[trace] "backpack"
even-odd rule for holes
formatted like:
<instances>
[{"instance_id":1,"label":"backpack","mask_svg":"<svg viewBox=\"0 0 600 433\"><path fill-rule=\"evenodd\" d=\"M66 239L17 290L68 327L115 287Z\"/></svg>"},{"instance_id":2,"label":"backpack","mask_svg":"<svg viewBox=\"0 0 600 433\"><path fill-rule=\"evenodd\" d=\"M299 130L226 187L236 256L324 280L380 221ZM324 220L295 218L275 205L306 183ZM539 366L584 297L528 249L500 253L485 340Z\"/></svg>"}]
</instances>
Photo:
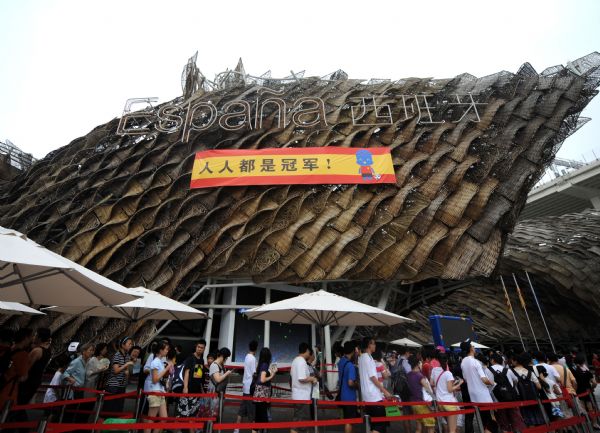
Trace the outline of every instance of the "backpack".
<instances>
[{"instance_id":1,"label":"backpack","mask_svg":"<svg viewBox=\"0 0 600 433\"><path fill-rule=\"evenodd\" d=\"M511 368L513 372L518 379L517 387L518 395L518 399L522 401L531 400L537 400L538 396L537 389L534 382L531 379L532 373L529 369L527 376L524 378L513 369Z\"/></svg>"},{"instance_id":2,"label":"backpack","mask_svg":"<svg viewBox=\"0 0 600 433\"><path fill-rule=\"evenodd\" d=\"M171 387L171 392L177 393L182 392L184 385L184 371L185 363L181 363L175 367L170 379Z\"/></svg>"},{"instance_id":3,"label":"backpack","mask_svg":"<svg viewBox=\"0 0 600 433\"><path fill-rule=\"evenodd\" d=\"M499 402L509 402L518 400L517 392L507 376L508 367L504 367L502 371L499 372L492 368L488 367L494 376L494 381L496 385L493 389L493 394Z\"/></svg>"},{"instance_id":4,"label":"backpack","mask_svg":"<svg viewBox=\"0 0 600 433\"><path fill-rule=\"evenodd\" d=\"M402 402L410 401L411 396L406 373L401 365L391 377L392 383L392 389L394 394L399 396Z\"/></svg>"}]
</instances>

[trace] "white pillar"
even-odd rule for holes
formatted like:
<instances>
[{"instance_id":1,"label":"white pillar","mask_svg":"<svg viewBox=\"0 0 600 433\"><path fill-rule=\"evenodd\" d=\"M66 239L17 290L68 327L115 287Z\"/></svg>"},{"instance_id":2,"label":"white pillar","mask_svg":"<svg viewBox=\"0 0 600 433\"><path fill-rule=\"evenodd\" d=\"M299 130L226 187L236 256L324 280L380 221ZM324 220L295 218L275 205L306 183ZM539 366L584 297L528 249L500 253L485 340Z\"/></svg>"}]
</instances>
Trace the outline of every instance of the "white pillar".
<instances>
[{"instance_id":1,"label":"white pillar","mask_svg":"<svg viewBox=\"0 0 600 433\"><path fill-rule=\"evenodd\" d=\"M355 330L355 326L353 324L352 326L348 326L346 329L346 331L342 341L342 344L346 342L351 340Z\"/></svg>"},{"instance_id":2,"label":"white pillar","mask_svg":"<svg viewBox=\"0 0 600 433\"><path fill-rule=\"evenodd\" d=\"M596 210L600 210L600 196L590 197L590 202L591 202L594 209Z\"/></svg>"},{"instance_id":3,"label":"white pillar","mask_svg":"<svg viewBox=\"0 0 600 433\"><path fill-rule=\"evenodd\" d=\"M263 347L270 347L270 321L266 320L264 322L264 342ZM266 287L265 292L265 304L269 304L271 301L271 289Z\"/></svg>"},{"instance_id":4,"label":"white pillar","mask_svg":"<svg viewBox=\"0 0 600 433\"><path fill-rule=\"evenodd\" d=\"M329 325L324 328L325 340L324 344L325 356L326 370L333 370L332 362L333 364L332 353L331 336L330 331L330 327ZM327 376L327 383L328 389L332 390L336 388L337 384L333 373L327 373L326 378Z\"/></svg>"},{"instance_id":5,"label":"white pillar","mask_svg":"<svg viewBox=\"0 0 600 433\"><path fill-rule=\"evenodd\" d=\"M226 347L233 353L233 345L235 325L236 308L229 308L222 310L219 338L219 348ZM237 302L237 287L229 287L224 289L223 296L223 304L226 305L235 306Z\"/></svg>"},{"instance_id":6,"label":"white pillar","mask_svg":"<svg viewBox=\"0 0 600 433\"><path fill-rule=\"evenodd\" d=\"M313 348L315 347L317 343L316 334L316 328L314 324L311 325L311 347Z\"/></svg>"},{"instance_id":7,"label":"white pillar","mask_svg":"<svg viewBox=\"0 0 600 433\"><path fill-rule=\"evenodd\" d=\"M205 361L211 349L211 344L212 330L214 310L212 307L208 311L208 317L205 330L204 337L206 341L205 353L204 357ZM214 287L210 288L210 304L214 306L216 299L216 294L217 288Z\"/></svg>"}]
</instances>

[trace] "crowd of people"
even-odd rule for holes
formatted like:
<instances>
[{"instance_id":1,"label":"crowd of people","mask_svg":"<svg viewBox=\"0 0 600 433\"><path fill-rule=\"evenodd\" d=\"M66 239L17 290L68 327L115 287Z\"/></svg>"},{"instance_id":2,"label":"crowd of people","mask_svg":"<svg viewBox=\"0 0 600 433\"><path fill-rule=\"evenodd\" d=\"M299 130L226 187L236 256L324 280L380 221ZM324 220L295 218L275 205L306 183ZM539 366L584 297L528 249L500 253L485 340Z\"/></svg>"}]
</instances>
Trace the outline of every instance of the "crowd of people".
<instances>
[{"instance_id":1,"label":"crowd of people","mask_svg":"<svg viewBox=\"0 0 600 433\"><path fill-rule=\"evenodd\" d=\"M442 347L419 350L413 353L408 348L383 354L372 337L335 346L337 389L332 394L323 380L323 354L318 346L314 350L306 343L300 343L297 355L292 362L289 377L290 398L299 402L293 409L293 421L315 420L314 406L306 402L321 398L334 398L342 402L381 402L392 399L423 404L402 406L403 414L420 414L415 431L433 433L437 419L427 416L435 409L449 413L459 411L461 402L491 403L524 400L549 400L564 396L570 397L592 391L579 399L570 399L529 406L481 412L481 421L486 432L515 431L592 410L595 404L593 393L600 371L600 360L593 354L593 371L588 368L583 354L573 351L562 356L552 353L477 352L469 341L461 343L460 353L448 352ZM167 417L171 406L173 416L181 418L213 417L218 415L218 399L205 395L225 390L235 370L225 367L232 353L227 347L205 355L206 342L198 339L191 354L185 357L181 348L165 338L151 342L146 351L135 345L131 336L112 343L84 343L77 346L78 356L72 357L62 354L54 358L55 372L44 395L44 402L93 396L99 389L108 394L121 394L135 384L145 391L141 412L149 417ZM51 358L51 334L48 328L24 329L13 332L0 329L0 408L8 401L20 405L31 403L39 389ZM237 415L237 422L269 423L272 419L269 401L278 369L269 348L258 349L258 341L251 341L244 359L241 385L243 397ZM444 416L441 422L446 433L456 433L460 427L465 433L473 433L473 414ZM93 403L80 405L78 413L66 417L64 421L85 422L93 407ZM123 413L125 399L108 399L102 409L108 413ZM362 412L358 405L341 405L340 410L343 419L359 418ZM386 405L368 404L363 411L373 418L386 416ZM373 432L385 433L388 424L374 421L371 426ZM27 420L27 411L13 411L10 418L15 421ZM345 424L345 433L353 433L353 424ZM294 433L303 429L290 429Z\"/></svg>"}]
</instances>

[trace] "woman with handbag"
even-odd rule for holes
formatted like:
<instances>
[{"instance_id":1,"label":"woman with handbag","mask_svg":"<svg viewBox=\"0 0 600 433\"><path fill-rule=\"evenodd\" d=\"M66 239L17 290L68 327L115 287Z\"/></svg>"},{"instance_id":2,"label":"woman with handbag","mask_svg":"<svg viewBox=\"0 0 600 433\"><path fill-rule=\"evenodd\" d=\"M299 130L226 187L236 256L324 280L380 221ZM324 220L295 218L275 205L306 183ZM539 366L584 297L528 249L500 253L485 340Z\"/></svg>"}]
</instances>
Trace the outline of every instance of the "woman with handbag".
<instances>
[{"instance_id":1,"label":"woman with handbag","mask_svg":"<svg viewBox=\"0 0 600 433\"><path fill-rule=\"evenodd\" d=\"M232 370L225 371L225 362L231 355L229 348L223 347L217 351L216 357L209 367L209 381L207 389L207 393L214 393L218 394L225 391L230 377L232 373ZM212 399L210 406L210 416L216 416L218 411L218 397Z\"/></svg>"},{"instance_id":2,"label":"woman with handbag","mask_svg":"<svg viewBox=\"0 0 600 433\"><path fill-rule=\"evenodd\" d=\"M258 398L270 398L272 389L271 380L275 377L277 370L277 366L271 365L272 355L269 348L265 347L260 350L259 359L257 364L256 377L256 383L254 387L253 397ZM265 401L255 401L255 422L260 423L264 423L269 422L269 418L268 414L270 403ZM257 429L252 431L256 433ZM259 429L263 431L267 429Z\"/></svg>"}]
</instances>

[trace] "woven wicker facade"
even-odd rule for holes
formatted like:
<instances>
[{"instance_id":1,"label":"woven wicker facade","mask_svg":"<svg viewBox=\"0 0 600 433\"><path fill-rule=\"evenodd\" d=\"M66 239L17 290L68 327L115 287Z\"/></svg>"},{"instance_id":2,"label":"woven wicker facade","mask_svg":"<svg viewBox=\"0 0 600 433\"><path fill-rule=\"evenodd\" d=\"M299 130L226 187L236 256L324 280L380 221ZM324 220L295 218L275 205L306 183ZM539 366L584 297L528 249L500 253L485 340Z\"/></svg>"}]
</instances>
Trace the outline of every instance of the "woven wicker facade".
<instances>
[{"instance_id":1,"label":"woven wicker facade","mask_svg":"<svg viewBox=\"0 0 600 433\"><path fill-rule=\"evenodd\" d=\"M261 127L226 131L217 124L182 139L181 135L156 131L134 136L118 135L119 119L114 119L37 162L29 171L0 187L0 225L22 231L41 244L126 286L144 286L177 299L197 280L206 276L300 283L328 280L375 280L420 281L428 278L457 279L489 276L494 270L508 234L512 231L527 195L564 139L581 125L580 113L595 94L600 78L600 54L594 53L564 66L552 67L539 74L527 63L515 74L504 72L480 78L466 74L442 80L410 78L397 81L377 80L367 83L349 79L341 72L322 78L255 79L244 74L241 68L211 87L197 81L198 72L188 68L184 96L165 105L210 101L220 108L238 100L249 104L261 97L265 87L274 88L288 104L304 96L323 100L326 122L310 125L280 122L273 107L262 112ZM207 149L247 149L308 146L391 147L397 185L361 186L320 185L316 186L234 187L189 190L194 152ZM61 318L52 325L67 336L82 328L88 335L99 332L107 338L125 330L125 325L98 319L69 320ZM356 124L350 116L357 99L375 95L380 105L389 104L393 122L388 125L377 124L376 111L366 115L364 124ZM417 95L425 94L444 124L425 117ZM458 95L473 95L480 105L453 104ZM410 110L397 102L413 94Z\"/></svg>"}]
</instances>

